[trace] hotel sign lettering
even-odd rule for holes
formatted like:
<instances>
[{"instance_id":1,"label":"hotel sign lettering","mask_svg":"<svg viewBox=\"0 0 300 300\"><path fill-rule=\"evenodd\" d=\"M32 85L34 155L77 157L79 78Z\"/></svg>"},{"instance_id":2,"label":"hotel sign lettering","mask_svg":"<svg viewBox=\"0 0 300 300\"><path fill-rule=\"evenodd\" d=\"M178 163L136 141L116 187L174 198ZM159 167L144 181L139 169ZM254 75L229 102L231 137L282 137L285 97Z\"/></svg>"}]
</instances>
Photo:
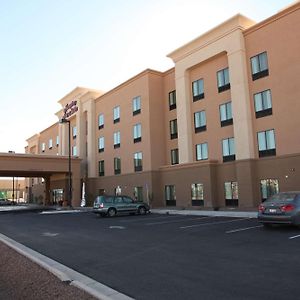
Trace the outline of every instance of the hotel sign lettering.
<instances>
[{"instance_id":1,"label":"hotel sign lettering","mask_svg":"<svg viewBox=\"0 0 300 300\"><path fill-rule=\"evenodd\" d=\"M64 108L64 114L63 118L65 119L69 117L78 111L77 102L78 101L74 100L70 103L66 104L66 106Z\"/></svg>"}]
</instances>

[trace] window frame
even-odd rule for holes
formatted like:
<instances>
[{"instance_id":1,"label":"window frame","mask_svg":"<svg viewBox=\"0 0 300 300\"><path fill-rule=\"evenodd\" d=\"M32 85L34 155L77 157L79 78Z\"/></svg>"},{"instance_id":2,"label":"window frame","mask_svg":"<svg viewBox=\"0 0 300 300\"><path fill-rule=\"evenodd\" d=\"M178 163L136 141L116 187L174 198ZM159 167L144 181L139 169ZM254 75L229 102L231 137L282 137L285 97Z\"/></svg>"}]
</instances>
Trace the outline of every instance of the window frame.
<instances>
[{"instance_id":1,"label":"window frame","mask_svg":"<svg viewBox=\"0 0 300 300\"><path fill-rule=\"evenodd\" d=\"M268 129L270 130L261 131L257 132L257 141L258 147L259 157L274 156L276 155L276 145L275 130L273 129ZM272 131L273 141L270 141L270 137L269 133L271 133ZM263 137L263 142L262 140L260 137ZM273 144L274 146L273 148L272 146ZM263 144L261 143L262 141L263 143Z\"/></svg>"},{"instance_id":2,"label":"window frame","mask_svg":"<svg viewBox=\"0 0 300 300\"><path fill-rule=\"evenodd\" d=\"M132 101L133 116L134 116L141 113L141 96L137 96L133 98Z\"/></svg>"},{"instance_id":3,"label":"window frame","mask_svg":"<svg viewBox=\"0 0 300 300\"><path fill-rule=\"evenodd\" d=\"M236 157L235 156L235 141L234 137L232 137L228 138L222 139L222 150L223 162L235 161ZM228 155L224 155L224 142L227 141L227 143Z\"/></svg>"},{"instance_id":4,"label":"window frame","mask_svg":"<svg viewBox=\"0 0 300 300\"><path fill-rule=\"evenodd\" d=\"M119 122L120 122L120 106L115 106L113 109L113 123L115 124Z\"/></svg>"},{"instance_id":5,"label":"window frame","mask_svg":"<svg viewBox=\"0 0 300 300\"><path fill-rule=\"evenodd\" d=\"M102 136L98 138L98 151L99 153L104 152L105 144L105 140L104 136Z\"/></svg>"},{"instance_id":6,"label":"window frame","mask_svg":"<svg viewBox=\"0 0 300 300\"><path fill-rule=\"evenodd\" d=\"M114 175L118 175L121 174L121 158L119 157L114 157Z\"/></svg>"},{"instance_id":7,"label":"window frame","mask_svg":"<svg viewBox=\"0 0 300 300\"><path fill-rule=\"evenodd\" d=\"M143 155L141 151L137 152L134 153L133 163L134 167L134 171L137 172L143 171Z\"/></svg>"},{"instance_id":8,"label":"window frame","mask_svg":"<svg viewBox=\"0 0 300 300\"><path fill-rule=\"evenodd\" d=\"M138 123L133 126L133 142L136 143L141 142L142 140L142 127L141 123Z\"/></svg>"},{"instance_id":9,"label":"window frame","mask_svg":"<svg viewBox=\"0 0 300 300\"><path fill-rule=\"evenodd\" d=\"M269 89L259 92L254 94L253 96L255 113L256 114L256 118L260 118L265 116L272 115L272 97L271 90ZM261 109L257 109L260 105Z\"/></svg>"},{"instance_id":10,"label":"window frame","mask_svg":"<svg viewBox=\"0 0 300 300\"><path fill-rule=\"evenodd\" d=\"M232 104L232 101L229 101L220 105L219 106L220 119L221 127L223 127L228 126L233 124ZM225 119L222 119L223 114L224 115L222 110L224 107L225 115ZM230 105L230 109L228 108Z\"/></svg>"},{"instance_id":11,"label":"window frame","mask_svg":"<svg viewBox=\"0 0 300 300\"><path fill-rule=\"evenodd\" d=\"M98 116L98 128L99 130L104 128L104 114L102 113L101 112Z\"/></svg>"},{"instance_id":12,"label":"window frame","mask_svg":"<svg viewBox=\"0 0 300 300\"><path fill-rule=\"evenodd\" d=\"M252 80L254 81L261 78L268 76L269 74L268 58L267 51L265 51L251 57L250 60L251 70ZM266 61L265 59L266 68L265 69L262 65L262 57L264 57L265 56ZM253 70L257 67L258 71L254 73L255 70ZM254 69L254 61L255 61L257 65L256 65Z\"/></svg>"},{"instance_id":13,"label":"window frame","mask_svg":"<svg viewBox=\"0 0 300 300\"><path fill-rule=\"evenodd\" d=\"M169 97L168 95L169 103L169 109L170 111L175 109L177 108L176 101L176 90L172 90L174 91L169 92Z\"/></svg>"},{"instance_id":14,"label":"window frame","mask_svg":"<svg viewBox=\"0 0 300 300\"><path fill-rule=\"evenodd\" d=\"M169 121L170 131L170 137L171 141L173 139L177 139L178 137L178 132L177 119L174 119ZM172 125L173 124L175 125Z\"/></svg>"},{"instance_id":15,"label":"window frame","mask_svg":"<svg viewBox=\"0 0 300 300\"><path fill-rule=\"evenodd\" d=\"M98 160L98 173L99 177L105 176L105 162L104 160L100 160L99 162Z\"/></svg>"},{"instance_id":16,"label":"window frame","mask_svg":"<svg viewBox=\"0 0 300 300\"><path fill-rule=\"evenodd\" d=\"M114 145L114 149L120 148L120 141L121 143L120 139L121 139L120 135L120 131L116 131L116 133L115 131L113 135Z\"/></svg>"},{"instance_id":17,"label":"window frame","mask_svg":"<svg viewBox=\"0 0 300 300\"><path fill-rule=\"evenodd\" d=\"M206 142L198 144L195 145L196 153L196 161L208 160L208 143ZM205 145L206 149L204 149L203 149ZM206 156L204 155L206 153ZM204 151L202 150L206 150ZM203 153L204 152L204 154Z\"/></svg>"},{"instance_id":18,"label":"window frame","mask_svg":"<svg viewBox=\"0 0 300 300\"><path fill-rule=\"evenodd\" d=\"M236 181L228 181L224 182L224 190L225 206L238 207L239 202L239 198L238 193L239 193L238 186L238 182ZM230 191L231 197L228 198L227 195L226 186L230 185ZM233 190L237 189L236 190L236 191ZM237 197L234 196L236 195Z\"/></svg>"},{"instance_id":19,"label":"window frame","mask_svg":"<svg viewBox=\"0 0 300 300\"><path fill-rule=\"evenodd\" d=\"M217 72L217 82L218 92L220 93L222 92L230 89L230 80L229 71L229 67L227 67L218 71Z\"/></svg>"},{"instance_id":20,"label":"window frame","mask_svg":"<svg viewBox=\"0 0 300 300\"><path fill-rule=\"evenodd\" d=\"M175 185L165 185L165 191L164 196L165 194L165 200L166 206L176 206L176 190Z\"/></svg>"},{"instance_id":21,"label":"window frame","mask_svg":"<svg viewBox=\"0 0 300 300\"><path fill-rule=\"evenodd\" d=\"M192 88L193 102L195 102L199 100L204 99L205 94L204 93L204 79L202 78L197 80L196 80L192 82Z\"/></svg>"},{"instance_id":22,"label":"window frame","mask_svg":"<svg viewBox=\"0 0 300 300\"><path fill-rule=\"evenodd\" d=\"M191 202L192 206L204 206L204 184L202 183L192 183L191 186Z\"/></svg>"},{"instance_id":23,"label":"window frame","mask_svg":"<svg viewBox=\"0 0 300 300\"><path fill-rule=\"evenodd\" d=\"M194 113L194 127L195 133L197 133L202 132L207 130L207 126L206 111L204 110L200 111L198 111ZM197 123L199 123L200 126L196 127Z\"/></svg>"},{"instance_id":24,"label":"window frame","mask_svg":"<svg viewBox=\"0 0 300 300\"><path fill-rule=\"evenodd\" d=\"M176 149L171 149L171 165L174 165L179 164L179 152L178 148L174 148Z\"/></svg>"}]
</instances>

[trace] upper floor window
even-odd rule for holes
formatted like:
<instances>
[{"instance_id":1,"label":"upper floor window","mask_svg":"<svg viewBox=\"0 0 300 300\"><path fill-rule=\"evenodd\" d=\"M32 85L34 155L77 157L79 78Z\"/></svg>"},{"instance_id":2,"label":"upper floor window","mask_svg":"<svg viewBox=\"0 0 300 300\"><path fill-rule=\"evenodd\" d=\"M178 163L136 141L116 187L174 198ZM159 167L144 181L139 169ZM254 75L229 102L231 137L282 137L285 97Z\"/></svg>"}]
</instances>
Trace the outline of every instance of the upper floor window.
<instances>
[{"instance_id":1,"label":"upper floor window","mask_svg":"<svg viewBox=\"0 0 300 300\"><path fill-rule=\"evenodd\" d=\"M170 138L172 139L176 139L178 137L177 126L177 119L173 119L175 120L171 120L170 123Z\"/></svg>"},{"instance_id":2,"label":"upper floor window","mask_svg":"<svg viewBox=\"0 0 300 300\"><path fill-rule=\"evenodd\" d=\"M219 93L226 90L230 89L229 68L228 70L228 67L217 72L218 91Z\"/></svg>"},{"instance_id":3,"label":"upper floor window","mask_svg":"<svg viewBox=\"0 0 300 300\"><path fill-rule=\"evenodd\" d=\"M104 150L104 137L99 137L98 142L98 152L103 152Z\"/></svg>"},{"instance_id":4,"label":"upper floor window","mask_svg":"<svg viewBox=\"0 0 300 300\"><path fill-rule=\"evenodd\" d=\"M140 113L141 111L141 97L139 96L134 98L133 99L133 103L132 101L133 109L133 115L136 115Z\"/></svg>"},{"instance_id":5,"label":"upper floor window","mask_svg":"<svg viewBox=\"0 0 300 300\"><path fill-rule=\"evenodd\" d=\"M206 114L204 110L199 112L194 113L194 123L195 133L196 133L207 130L206 129Z\"/></svg>"},{"instance_id":6,"label":"upper floor window","mask_svg":"<svg viewBox=\"0 0 300 300\"><path fill-rule=\"evenodd\" d=\"M116 123L120 122L120 106L118 106L114 108L113 111L113 122Z\"/></svg>"},{"instance_id":7,"label":"upper floor window","mask_svg":"<svg viewBox=\"0 0 300 300\"><path fill-rule=\"evenodd\" d=\"M46 146L46 144L44 143L41 144L42 152L45 152Z\"/></svg>"},{"instance_id":8,"label":"upper floor window","mask_svg":"<svg viewBox=\"0 0 300 300\"><path fill-rule=\"evenodd\" d=\"M253 81L258 79L269 75L268 65L267 52L263 52L251 58L251 62L252 76Z\"/></svg>"},{"instance_id":9,"label":"upper floor window","mask_svg":"<svg viewBox=\"0 0 300 300\"><path fill-rule=\"evenodd\" d=\"M201 79L194 81L192 84L193 97L193 101L196 101L204 98L204 80L202 79Z\"/></svg>"},{"instance_id":10,"label":"upper floor window","mask_svg":"<svg viewBox=\"0 0 300 300\"><path fill-rule=\"evenodd\" d=\"M142 133L141 124L139 123L140 124L135 124L133 128L133 133L134 143L140 142L142 139Z\"/></svg>"},{"instance_id":11,"label":"upper floor window","mask_svg":"<svg viewBox=\"0 0 300 300\"><path fill-rule=\"evenodd\" d=\"M77 146L73 146L72 149L72 156L77 156Z\"/></svg>"},{"instance_id":12,"label":"upper floor window","mask_svg":"<svg viewBox=\"0 0 300 300\"><path fill-rule=\"evenodd\" d=\"M51 139L49 139L48 144L48 148L51 149L52 149L53 145L53 140Z\"/></svg>"},{"instance_id":13,"label":"upper floor window","mask_svg":"<svg viewBox=\"0 0 300 300\"><path fill-rule=\"evenodd\" d=\"M265 91L257 93L254 96L255 107L256 117L257 118L263 117L268 115L272 115L272 108L271 91L269 90L265 90Z\"/></svg>"},{"instance_id":14,"label":"upper floor window","mask_svg":"<svg viewBox=\"0 0 300 300\"><path fill-rule=\"evenodd\" d=\"M115 157L114 160L114 174L116 175L121 174L121 159L119 157Z\"/></svg>"},{"instance_id":15,"label":"upper floor window","mask_svg":"<svg viewBox=\"0 0 300 300\"><path fill-rule=\"evenodd\" d=\"M59 140L60 140L58 135L57 137L56 135L56 146L59 146Z\"/></svg>"},{"instance_id":16,"label":"upper floor window","mask_svg":"<svg viewBox=\"0 0 300 300\"><path fill-rule=\"evenodd\" d=\"M227 103L220 105L219 110L220 110L220 114L221 126L222 127L233 124L232 111L232 107L231 102L227 102Z\"/></svg>"},{"instance_id":17,"label":"upper floor window","mask_svg":"<svg viewBox=\"0 0 300 300\"><path fill-rule=\"evenodd\" d=\"M77 136L77 128L78 127L74 126L72 128L72 134L74 140Z\"/></svg>"},{"instance_id":18,"label":"upper floor window","mask_svg":"<svg viewBox=\"0 0 300 300\"><path fill-rule=\"evenodd\" d=\"M171 152L171 165L174 165L179 163L179 156L178 149L172 149Z\"/></svg>"},{"instance_id":19,"label":"upper floor window","mask_svg":"<svg viewBox=\"0 0 300 300\"><path fill-rule=\"evenodd\" d=\"M202 183L196 183L191 185L191 192L192 206L203 206L204 204L204 187Z\"/></svg>"},{"instance_id":20,"label":"upper floor window","mask_svg":"<svg viewBox=\"0 0 300 300\"><path fill-rule=\"evenodd\" d=\"M99 161L98 167L99 175L100 176L105 176L105 169L104 160L103 160Z\"/></svg>"},{"instance_id":21,"label":"upper floor window","mask_svg":"<svg viewBox=\"0 0 300 300\"><path fill-rule=\"evenodd\" d=\"M98 128L100 129L104 128L104 114L99 114L98 117Z\"/></svg>"},{"instance_id":22,"label":"upper floor window","mask_svg":"<svg viewBox=\"0 0 300 300\"><path fill-rule=\"evenodd\" d=\"M169 94L169 110L170 110L176 109L176 91L174 90L175 91L171 91Z\"/></svg>"},{"instance_id":23,"label":"upper floor window","mask_svg":"<svg viewBox=\"0 0 300 300\"><path fill-rule=\"evenodd\" d=\"M223 139L222 142L222 148L223 158L223 162L231 161L235 160L235 148L234 139L233 137L231 138Z\"/></svg>"},{"instance_id":24,"label":"upper floor window","mask_svg":"<svg viewBox=\"0 0 300 300\"><path fill-rule=\"evenodd\" d=\"M116 131L118 132L114 132L114 147L115 149L120 147L120 131Z\"/></svg>"},{"instance_id":25,"label":"upper floor window","mask_svg":"<svg viewBox=\"0 0 300 300\"><path fill-rule=\"evenodd\" d=\"M262 131L257 133L258 143L259 157L269 156L276 155L275 135L274 130L273 128L272 130Z\"/></svg>"},{"instance_id":26,"label":"upper floor window","mask_svg":"<svg viewBox=\"0 0 300 300\"><path fill-rule=\"evenodd\" d=\"M205 160L208 159L208 144L206 143L200 143L202 144L197 144L196 147L196 159L197 161L201 160Z\"/></svg>"},{"instance_id":27,"label":"upper floor window","mask_svg":"<svg viewBox=\"0 0 300 300\"><path fill-rule=\"evenodd\" d=\"M142 156L142 152L136 152L138 153L134 153L134 170L135 172L142 171L143 169Z\"/></svg>"}]
</instances>

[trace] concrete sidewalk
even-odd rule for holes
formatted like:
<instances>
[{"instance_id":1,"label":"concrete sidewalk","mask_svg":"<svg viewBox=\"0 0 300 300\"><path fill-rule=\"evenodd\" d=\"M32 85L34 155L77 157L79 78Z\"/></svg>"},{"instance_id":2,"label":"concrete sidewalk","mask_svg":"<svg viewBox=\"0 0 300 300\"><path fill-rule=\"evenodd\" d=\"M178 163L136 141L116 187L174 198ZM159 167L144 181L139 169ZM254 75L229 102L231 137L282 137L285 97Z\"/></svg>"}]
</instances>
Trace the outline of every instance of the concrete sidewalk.
<instances>
[{"instance_id":1,"label":"concrete sidewalk","mask_svg":"<svg viewBox=\"0 0 300 300\"><path fill-rule=\"evenodd\" d=\"M151 213L163 214L176 215L180 215L209 216L222 217L253 218L257 218L257 211L242 211L231 209L233 210L220 210L216 211L212 210L193 210L173 208L168 208L162 207L164 208L155 208L151 209ZM1 206L0 207L0 212L18 212L35 211L47 214L56 213L73 213L88 212L94 209L91 207L80 207L68 208L62 207L46 206L33 204L29 204L27 205Z\"/></svg>"}]
</instances>

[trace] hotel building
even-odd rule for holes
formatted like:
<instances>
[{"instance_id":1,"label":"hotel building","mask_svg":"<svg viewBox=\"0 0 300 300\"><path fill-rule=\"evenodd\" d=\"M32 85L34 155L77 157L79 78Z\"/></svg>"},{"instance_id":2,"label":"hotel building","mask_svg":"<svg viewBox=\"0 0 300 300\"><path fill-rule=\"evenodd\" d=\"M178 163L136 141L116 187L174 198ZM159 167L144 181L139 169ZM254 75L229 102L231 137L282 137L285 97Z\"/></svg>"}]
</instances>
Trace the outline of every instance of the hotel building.
<instances>
[{"instance_id":1,"label":"hotel building","mask_svg":"<svg viewBox=\"0 0 300 300\"><path fill-rule=\"evenodd\" d=\"M64 117L70 121L72 155L81 158L80 178L86 183L87 202L91 204L95 196L104 193L110 194L118 192L149 202L153 207L174 206L185 208L221 208L227 207L254 208L269 195L278 191L300 190L300 137L296 130L300 127L300 1L257 24L243 15L237 15L169 54L175 67L163 73L148 69L109 91L105 92L78 87L58 101L63 109L56 113L58 120ZM68 155L68 125L58 122L27 140L26 153L50 155ZM58 189L64 178L51 179L50 189ZM73 206L80 205L80 197L73 197ZM62 187L62 193L68 192Z\"/></svg>"}]
</instances>

